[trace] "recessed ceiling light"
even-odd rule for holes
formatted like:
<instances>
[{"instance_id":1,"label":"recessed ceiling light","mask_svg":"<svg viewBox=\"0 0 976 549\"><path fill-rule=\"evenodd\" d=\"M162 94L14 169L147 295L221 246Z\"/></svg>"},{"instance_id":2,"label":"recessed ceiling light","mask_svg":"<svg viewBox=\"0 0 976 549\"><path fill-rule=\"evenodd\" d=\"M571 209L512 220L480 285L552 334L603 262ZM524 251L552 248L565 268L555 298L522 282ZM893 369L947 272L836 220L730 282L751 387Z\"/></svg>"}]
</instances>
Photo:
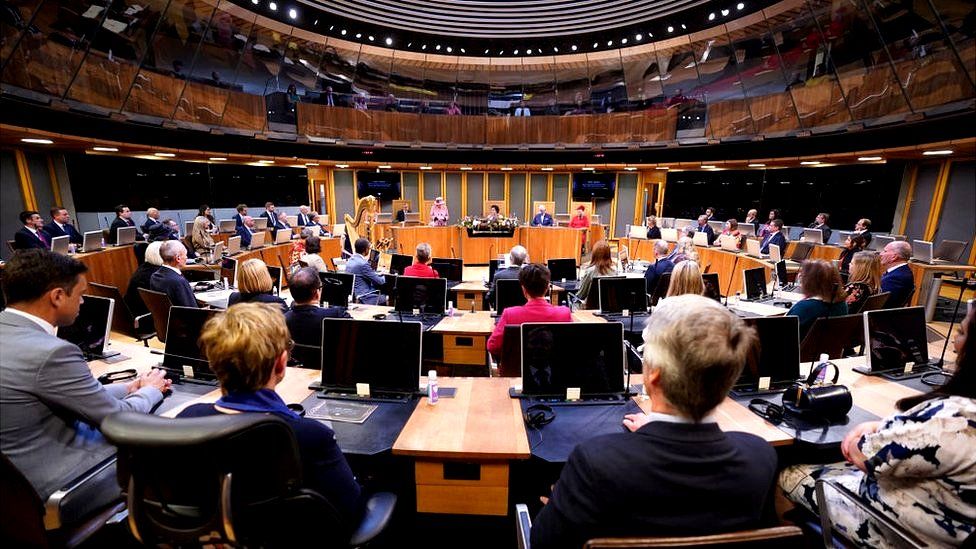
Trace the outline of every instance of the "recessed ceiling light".
<instances>
[{"instance_id":1,"label":"recessed ceiling light","mask_svg":"<svg viewBox=\"0 0 976 549\"><path fill-rule=\"evenodd\" d=\"M92 148L94 151L103 152L118 152L119 150L118 148L114 147L109 147L97 146Z\"/></svg>"},{"instance_id":2,"label":"recessed ceiling light","mask_svg":"<svg viewBox=\"0 0 976 549\"><path fill-rule=\"evenodd\" d=\"M465 171L471 171L473 168L469 166L462 166L461 165L460 170Z\"/></svg>"},{"instance_id":3,"label":"recessed ceiling light","mask_svg":"<svg viewBox=\"0 0 976 549\"><path fill-rule=\"evenodd\" d=\"M594 42L592 46L594 49L598 47L600 45L596 42Z\"/></svg>"},{"instance_id":4,"label":"recessed ceiling light","mask_svg":"<svg viewBox=\"0 0 976 549\"><path fill-rule=\"evenodd\" d=\"M430 166L420 166L420 170L430 170L433 168Z\"/></svg>"},{"instance_id":5,"label":"recessed ceiling light","mask_svg":"<svg viewBox=\"0 0 976 549\"><path fill-rule=\"evenodd\" d=\"M745 4L741 2L736 5L737 10L743 10L745 6Z\"/></svg>"},{"instance_id":6,"label":"recessed ceiling light","mask_svg":"<svg viewBox=\"0 0 976 549\"><path fill-rule=\"evenodd\" d=\"M858 157L859 162L860 161L878 161L883 159L883 157L879 156L864 156L862 157Z\"/></svg>"},{"instance_id":7,"label":"recessed ceiling light","mask_svg":"<svg viewBox=\"0 0 976 549\"><path fill-rule=\"evenodd\" d=\"M643 36L643 35L639 33L635 35L635 40L640 41L642 40Z\"/></svg>"},{"instance_id":8,"label":"recessed ceiling light","mask_svg":"<svg viewBox=\"0 0 976 549\"><path fill-rule=\"evenodd\" d=\"M391 169L392 166L387 164L383 164L378 166L379 169Z\"/></svg>"},{"instance_id":9,"label":"recessed ceiling light","mask_svg":"<svg viewBox=\"0 0 976 549\"><path fill-rule=\"evenodd\" d=\"M635 167L629 166L624 168L627 171L635 171L638 169Z\"/></svg>"},{"instance_id":10,"label":"recessed ceiling light","mask_svg":"<svg viewBox=\"0 0 976 549\"><path fill-rule=\"evenodd\" d=\"M659 170L668 170L671 168L667 166L659 166L654 169Z\"/></svg>"},{"instance_id":11,"label":"recessed ceiling light","mask_svg":"<svg viewBox=\"0 0 976 549\"><path fill-rule=\"evenodd\" d=\"M713 12L708 15L708 19L709 21L713 21L715 18L715 13Z\"/></svg>"},{"instance_id":12,"label":"recessed ceiling light","mask_svg":"<svg viewBox=\"0 0 976 549\"><path fill-rule=\"evenodd\" d=\"M452 53L453 50L452 47L448 46L446 49L447 53Z\"/></svg>"},{"instance_id":13,"label":"recessed ceiling light","mask_svg":"<svg viewBox=\"0 0 976 549\"><path fill-rule=\"evenodd\" d=\"M359 39L363 36L362 35L361 33L357 33L355 36L355 38Z\"/></svg>"},{"instance_id":14,"label":"recessed ceiling light","mask_svg":"<svg viewBox=\"0 0 976 549\"><path fill-rule=\"evenodd\" d=\"M273 11L276 11L277 9L277 4L274 2L270 2L269 5L269 9Z\"/></svg>"},{"instance_id":15,"label":"recessed ceiling light","mask_svg":"<svg viewBox=\"0 0 976 549\"><path fill-rule=\"evenodd\" d=\"M513 52L514 55L518 55L520 50L516 49Z\"/></svg>"},{"instance_id":16,"label":"recessed ceiling light","mask_svg":"<svg viewBox=\"0 0 976 549\"><path fill-rule=\"evenodd\" d=\"M487 48L484 52L484 54L488 54L489 52L489 51Z\"/></svg>"},{"instance_id":17,"label":"recessed ceiling light","mask_svg":"<svg viewBox=\"0 0 976 549\"><path fill-rule=\"evenodd\" d=\"M620 40L622 44L627 44L628 42L628 38L624 38Z\"/></svg>"},{"instance_id":18,"label":"recessed ceiling light","mask_svg":"<svg viewBox=\"0 0 976 549\"><path fill-rule=\"evenodd\" d=\"M552 171L555 169L551 167L542 167L541 170L544 171Z\"/></svg>"},{"instance_id":19,"label":"recessed ceiling light","mask_svg":"<svg viewBox=\"0 0 976 549\"><path fill-rule=\"evenodd\" d=\"M225 157L210 157L209 160L212 161L225 161L228 159Z\"/></svg>"},{"instance_id":20,"label":"recessed ceiling light","mask_svg":"<svg viewBox=\"0 0 976 549\"><path fill-rule=\"evenodd\" d=\"M315 167L320 165L317 163L305 163L304 166L307 167Z\"/></svg>"},{"instance_id":21,"label":"recessed ceiling light","mask_svg":"<svg viewBox=\"0 0 976 549\"><path fill-rule=\"evenodd\" d=\"M441 45L437 44L435 47L435 50L439 51L441 49Z\"/></svg>"},{"instance_id":22,"label":"recessed ceiling light","mask_svg":"<svg viewBox=\"0 0 976 549\"><path fill-rule=\"evenodd\" d=\"M722 9L721 12L722 16L728 16L730 12L728 9Z\"/></svg>"},{"instance_id":23,"label":"recessed ceiling light","mask_svg":"<svg viewBox=\"0 0 976 549\"><path fill-rule=\"evenodd\" d=\"M800 164L803 165L817 165L821 163L820 161L812 160L808 161L801 161Z\"/></svg>"},{"instance_id":24,"label":"recessed ceiling light","mask_svg":"<svg viewBox=\"0 0 976 549\"><path fill-rule=\"evenodd\" d=\"M259 163L264 164L271 164L275 163L275 160L266 159L265 159L258 160Z\"/></svg>"},{"instance_id":25,"label":"recessed ceiling light","mask_svg":"<svg viewBox=\"0 0 976 549\"><path fill-rule=\"evenodd\" d=\"M336 166L334 167L341 169L347 168L350 166L347 164L336 164Z\"/></svg>"},{"instance_id":26,"label":"recessed ceiling light","mask_svg":"<svg viewBox=\"0 0 976 549\"><path fill-rule=\"evenodd\" d=\"M611 40L607 42L607 46L611 46L613 45L613 41Z\"/></svg>"},{"instance_id":27,"label":"recessed ceiling light","mask_svg":"<svg viewBox=\"0 0 976 549\"><path fill-rule=\"evenodd\" d=\"M685 30L687 29L686 25L683 23L682 22L681 27L684 31Z\"/></svg>"},{"instance_id":28,"label":"recessed ceiling light","mask_svg":"<svg viewBox=\"0 0 976 549\"><path fill-rule=\"evenodd\" d=\"M164 157L174 157L177 155L173 153L157 152L153 154L155 155L153 156Z\"/></svg>"},{"instance_id":29,"label":"recessed ceiling light","mask_svg":"<svg viewBox=\"0 0 976 549\"><path fill-rule=\"evenodd\" d=\"M21 138L21 142L33 144L53 144L53 141L49 139L35 138Z\"/></svg>"},{"instance_id":30,"label":"recessed ceiling light","mask_svg":"<svg viewBox=\"0 0 976 549\"><path fill-rule=\"evenodd\" d=\"M501 167L500 170L503 171L511 171L514 169L511 167Z\"/></svg>"},{"instance_id":31,"label":"recessed ceiling light","mask_svg":"<svg viewBox=\"0 0 976 549\"><path fill-rule=\"evenodd\" d=\"M922 154L926 156L943 155L949 155L953 154L954 150L943 149L945 150L937 150L926 151Z\"/></svg>"},{"instance_id":32,"label":"recessed ceiling light","mask_svg":"<svg viewBox=\"0 0 976 549\"><path fill-rule=\"evenodd\" d=\"M347 30L346 29L342 29L340 32L341 35L345 36L347 34Z\"/></svg>"},{"instance_id":33,"label":"recessed ceiling light","mask_svg":"<svg viewBox=\"0 0 976 549\"><path fill-rule=\"evenodd\" d=\"M288 14L291 19L296 19L298 15L297 10L293 8L290 8Z\"/></svg>"},{"instance_id":34,"label":"recessed ceiling light","mask_svg":"<svg viewBox=\"0 0 976 549\"><path fill-rule=\"evenodd\" d=\"M766 167L766 164L762 163L751 163L747 165L749 166L747 167L754 167L752 168L761 167Z\"/></svg>"},{"instance_id":35,"label":"recessed ceiling light","mask_svg":"<svg viewBox=\"0 0 976 549\"><path fill-rule=\"evenodd\" d=\"M369 35L368 38L369 41L371 42L375 41L375 37L373 35Z\"/></svg>"},{"instance_id":36,"label":"recessed ceiling light","mask_svg":"<svg viewBox=\"0 0 976 549\"><path fill-rule=\"evenodd\" d=\"M581 169L584 171L595 171L595 169L596 168L587 166L588 167L582 167Z\"/></svg>"},{"instance_id":37,"label":"recessed ceiling light","mask_svg":"<svg viewBox=\"0 0 976 549\"><path fill-rule=\"evenodd\" d=\"M577 45L572 45L571 48L572 51L577 51L578 48Z\"/></svg>"},{"instance_id":38,"label":"recessed ceiling light","mask_svg":"<svg viewBox=\"0 0 976 549\"><path fill-rule=\"evenodd\" d=\"M465 48L460 48L460 52L463 54L467 53L466 52Z\"/></svg>"},{"instance_id":39,"label":"recessed ceiling light","mask_svg":"<svg viewBox=\"0 0 976 549\"><path fill-rule=\"evenodd\" d=\"M392 38L388 37L385 40L386 45L392 45L393 43L393 42Z\"/></svg>"},{"instance_id":40,"label":"recessed ceiling light","mask_svg":"<svg viewBox=\"0 0 976 549\"><path fill-rule=\"evenodd\" d=\"M252 0L252 4L257 5L259 4L259 0Z\"/></svg>"},{"instance_id":41,"label":"recessed ceiling light","mask_svg":"<svg viewBox=\"0 0 976 549\"><path fill-rule=\"evenodd\" d=\"M703 169L714 169L717 167L714 165L701 165L700 167Z\"/></svg>"}]
</instances>

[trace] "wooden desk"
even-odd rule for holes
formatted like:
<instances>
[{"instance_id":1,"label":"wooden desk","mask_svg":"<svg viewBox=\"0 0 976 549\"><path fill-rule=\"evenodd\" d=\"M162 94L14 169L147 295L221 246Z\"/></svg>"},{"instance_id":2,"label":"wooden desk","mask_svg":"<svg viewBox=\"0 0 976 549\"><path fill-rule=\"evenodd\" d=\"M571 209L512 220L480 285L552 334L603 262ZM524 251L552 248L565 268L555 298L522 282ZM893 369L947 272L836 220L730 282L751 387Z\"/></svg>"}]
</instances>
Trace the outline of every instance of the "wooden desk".
<instances>
[{"instance_id":1,"label":"wooden desk","mask_svg":"<svg viewBox=\"0 0 976 549\"><path fill-rule=\"evenodd\" d=\"M425 242L431 246L432 257L443 258L463 257L460 241L460 227L455 226L435 227L419 225L415 226L404 226L392 225L390 229L393 235L395 248L399 254L414 255L418 243Z\"/></svg>"},{"instance_id":2,"label":"wooden desk","mask_svg":"<svg viewBox=\"0 0 976 549\"><path fill-rule=\"evenodd\" d=\"M843 248L831 245L820 244L814 246L807 259L820 259L830 261L839 259ZM794 250L797 241L788 241L786 249L782 251L784 259L791 256Z\"/></svg>"},{"instance_id":3,"label":"wooden desk","mask_svg":"<svg viewBox=\"0 0 976 549\"><path fill-rule=\"evenodd\" d=\"M464 281L449 290L455 293L456 309L463 311L480 311L484 309L484 299L488 289L481 281L472 282Z\"/></svg>"},{"instance_id":4,"label":"wooden desk","mask_svg":"<svg viewBox=\"0 0 976 549\"><path fill-rule=\"evenodd\" d=\"M426 397L421 400L393 447L393 454L415 457L417 512L506 516L508 512L509 459L529 459L530 453L519 401L509 397L508 391L513 382L512 378L442 378L439 386L456 388L455 398L441 398L436 405L430 405ZM458 475L450 469L456 464L463 468L467 462L469 475Z\"/></svg>"},{"instance_id":5,"label":"wooden desk","mask_svg":"<svg viewBox=\"0 0 976 549\"><path fill-rule=\"evenodd\" d=\"M481 365L487 365L488 361L486 348L487 340L496 324L488 311L477 311L473 313L466 310L455 311L455 316L443 318L430 332L441 334L443 339L443 361L448 364Z\"/></svg>"},{"instance_id":6,"label":"wooden desk","mask_svg":"<svg viewBox=\"0 0 976 549\"><path fill-rule=\"evenodd\" d=\"M521 227L519 230L520 242L528 251L530 261L545 264L548 259L565 258L574 258L578 266L580 262L581 229L577 229L566 227Z\"/></svg>"},{"instance_id":7,"label":"wooden desk","mask_svg":"<svg viewBox=\"0 0 976 549\"><path fill-rule=\"evenodd\" d=\"M487 264L490 259L509 252L516 244L526 247L531 261L545 263L548 259L561 258L575 258L578 265L580 258L580 230L566 227L517 227L512 237L486 238L473 238L468 236L466 230L459 226L436 227L422 226L404 226L392 225L391 230L394 237L395 248L399 253L412 255L418 243L423 242L430 244L433 257L447 258L456 257L463 258L465 265Z\"/></svg>"},{"instance_id":8,"label":"wooden desk","mask_svg":"<svg viewBox=\"0 0 976 549\"><path fill-rule=\"evenodd\" d=\"M918 305L927 306L932 282L936 273L952 273L957 272L972 273L976 273L976 266L966 265L928 264L914 261L910 261L909 266L913 274L915 287L916 289L910 301L909 305L913 306Z\"/></svg>"},{"instance_id":9,"label":"wooden desk","mask_svg":"<svg viewBox=\"0 0 976 549\"><path fill-rule=\"evenodd\" d=\"M129 281L138 266L132 245L118 247L111 247L95 252L77 254L73 256L88 267L87 281L117 287L122 295L126 293Z\"/></svg>"},{"instance_id":10,"label":"wooden desk","mask_svg":"<svg viewBox=\"0 0 976 549\"><path fill-rule=\"evenodd\" d=\"M487 265L490 259L496 258L501 254L507 254L512 248L520 243L519 228L517 228L511 237L470 237L464 228L459 231L462 251L465 264Z\"/></svg>"}]
</instances>

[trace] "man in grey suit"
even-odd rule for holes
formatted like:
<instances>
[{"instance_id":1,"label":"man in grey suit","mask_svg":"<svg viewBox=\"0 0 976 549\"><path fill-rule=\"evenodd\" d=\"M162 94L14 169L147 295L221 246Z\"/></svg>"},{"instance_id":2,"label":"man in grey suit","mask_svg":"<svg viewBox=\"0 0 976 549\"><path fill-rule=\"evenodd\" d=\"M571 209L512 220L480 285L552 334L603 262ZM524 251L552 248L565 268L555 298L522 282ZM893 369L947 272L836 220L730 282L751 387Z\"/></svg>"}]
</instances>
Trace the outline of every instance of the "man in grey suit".
<instances>
[{"instance_id":1,"label":"man in grey suit","mask_svg":"<svg viewBox=\"0 0 976 549\"><path fill-rule=\"evenodd\" d=\"M496 285L497 280L502 279L509 279L518 280L520 271L522 267L528 260L528 254L525 247L518 245L512 248L509 254L509 264L507 268L497 270L491 282L490 288L486 295L486 299L492 309L495 309Z\"/></svg>"},{"instance_id":2,"label":"man in grey suit","mask_svg":"<svg viewBox=\"0 0 976 549\"><path fill-rule=\"evenodd\" d=\"M170 383L159 369L128 382L103 386L93 377L79 347L56 336L57 328L74 324L87 286L85 265L71 257L37 249L18 252L5 267L4 285L9 307L0 313L0 411L0 449L27 478L43 500L87 471L114 455L115 449L104 440L98 428L104 417L120 411L148 412L161 400ZM96 509L95 505L117 499L120 493L113 474L103 478L105 490L94 489L90 497L79 498L87 509Z\"/></svg>"},{"instance_id":3,"label":"man in grey suit","mask_svg":"<svg viewBox=\"0 0 976 549\"><path fill-rule=\"evenodd\" d=\"M385 305L388 297L380 292L385 282L385 277L376 273L366 257L370 249L370 241L364 238L358 238L354 244L355 254L346 262L345 273L355 274L354 293L360 298L360 302L375 305Z\"/></svg>"}]
</instances>

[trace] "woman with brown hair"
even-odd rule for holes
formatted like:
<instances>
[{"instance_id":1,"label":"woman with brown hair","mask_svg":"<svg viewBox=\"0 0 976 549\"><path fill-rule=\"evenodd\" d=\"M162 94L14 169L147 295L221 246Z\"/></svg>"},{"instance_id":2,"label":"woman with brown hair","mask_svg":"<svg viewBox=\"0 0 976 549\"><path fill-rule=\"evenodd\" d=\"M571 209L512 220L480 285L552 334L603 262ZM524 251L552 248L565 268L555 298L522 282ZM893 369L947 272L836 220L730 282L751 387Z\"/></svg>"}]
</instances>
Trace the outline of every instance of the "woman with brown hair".
<instances>
[{"instance_id":1,"label":"woman with brown hair","mask_svg":"<svg viewBox=\"0 0 976 549\"><path fill-rule=\"evenodd\" d=\"M846 299L847 295L845 291L838 271L830 262L822 260L810 260L803 263L799 275L800 283L800 292L804 295L804 299L794 304L787 314L799 317L800 325L800 334L801 340L816 320L823 317L840 316L848 314Z\"/></svg>"},{"instance_id":2,"label":"woman with brown hair","mask_svg":"<svg viewBox=\"0 0 976 549\"><path fill-rule=\"evenodd\" d=\"M668 288L667 297L687 294L704 295L704 286L700 269L697 261L687 260L677 264L671 272L670 283Z\"/></svg>"},{"instance_id":3,"label":"woman with brown hair","mask_svg":"<svg viewBox=\"0 0 976 549\"><path fill-rule=\"evenodd\" d=\"M853 259L850 264L850 272L845 289L847 296L848 314L854 314L860 311L868 297L879 292L880 288L881 270L880 258L878 254L868 251L862 251L854 254Z\"/></svg>"},{"instance_id":4,"label":"woman with brown hair","mask_svg":"<svg viewBox=\"0 0 976 549\"><path fill-rule=\"evenodd\" d=\"M606 240L600 240L595 244L591 254L591 259L589 265L582 274L579 289L577 297L584 302L595 284L593 279L613 275L616 271L609 246Z\"/></svg>"},{"instance_id":5,"label":"woman with brown hair","mask_svg":"<svg viewBox=\"0 0 976 549\"><path fill-rule=\"evenodd\" d=\"M191 231L191 240L193 251L197 256L202 258L208 263L212 263L219 259L212 256L215 243L210 231L211 223L208 218L203 215L199 215L194 219Z\"/></svg>"},{"instance_id":6,"label":"woman with brown hair","mask_svg":"<svg viewBox=\"0 0 976 549\"><path fill-rule=\"evenodd\" d=\"M842 277L847 276L850 270L850 265L855 254L866 249L867 241L863 235L850 235L845 241L843 245L844 249L841 251L840 260L840 265L839 269Z\"/></svg>"}]
</instances>

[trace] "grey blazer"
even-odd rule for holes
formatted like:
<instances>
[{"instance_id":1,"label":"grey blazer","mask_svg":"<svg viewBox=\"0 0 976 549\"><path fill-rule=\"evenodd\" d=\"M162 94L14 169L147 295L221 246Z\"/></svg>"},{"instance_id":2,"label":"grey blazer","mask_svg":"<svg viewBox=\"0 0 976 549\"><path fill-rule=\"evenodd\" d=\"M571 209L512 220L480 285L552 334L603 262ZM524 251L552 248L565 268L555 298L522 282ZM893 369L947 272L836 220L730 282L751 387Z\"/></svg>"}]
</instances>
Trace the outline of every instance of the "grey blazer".
<instances>
[{"instance_id":1,"label":"grey blazer","mask_svg":"<svg viewBox=\"0 0 976 549\"><path fill-rule=\"evenodd\" d=\"M0 441L0 450L12 461L31 483L43 500L72 480L114 454L115 450L102 436L97 427L105 417L119 411L149 412L164 397L160 391L151 387L145 387L130 395L126 394L126 384L101 385L93 376L78 347L49 334L31 320L5 310L0 313Z\"/></svg>"}]
</instances>

